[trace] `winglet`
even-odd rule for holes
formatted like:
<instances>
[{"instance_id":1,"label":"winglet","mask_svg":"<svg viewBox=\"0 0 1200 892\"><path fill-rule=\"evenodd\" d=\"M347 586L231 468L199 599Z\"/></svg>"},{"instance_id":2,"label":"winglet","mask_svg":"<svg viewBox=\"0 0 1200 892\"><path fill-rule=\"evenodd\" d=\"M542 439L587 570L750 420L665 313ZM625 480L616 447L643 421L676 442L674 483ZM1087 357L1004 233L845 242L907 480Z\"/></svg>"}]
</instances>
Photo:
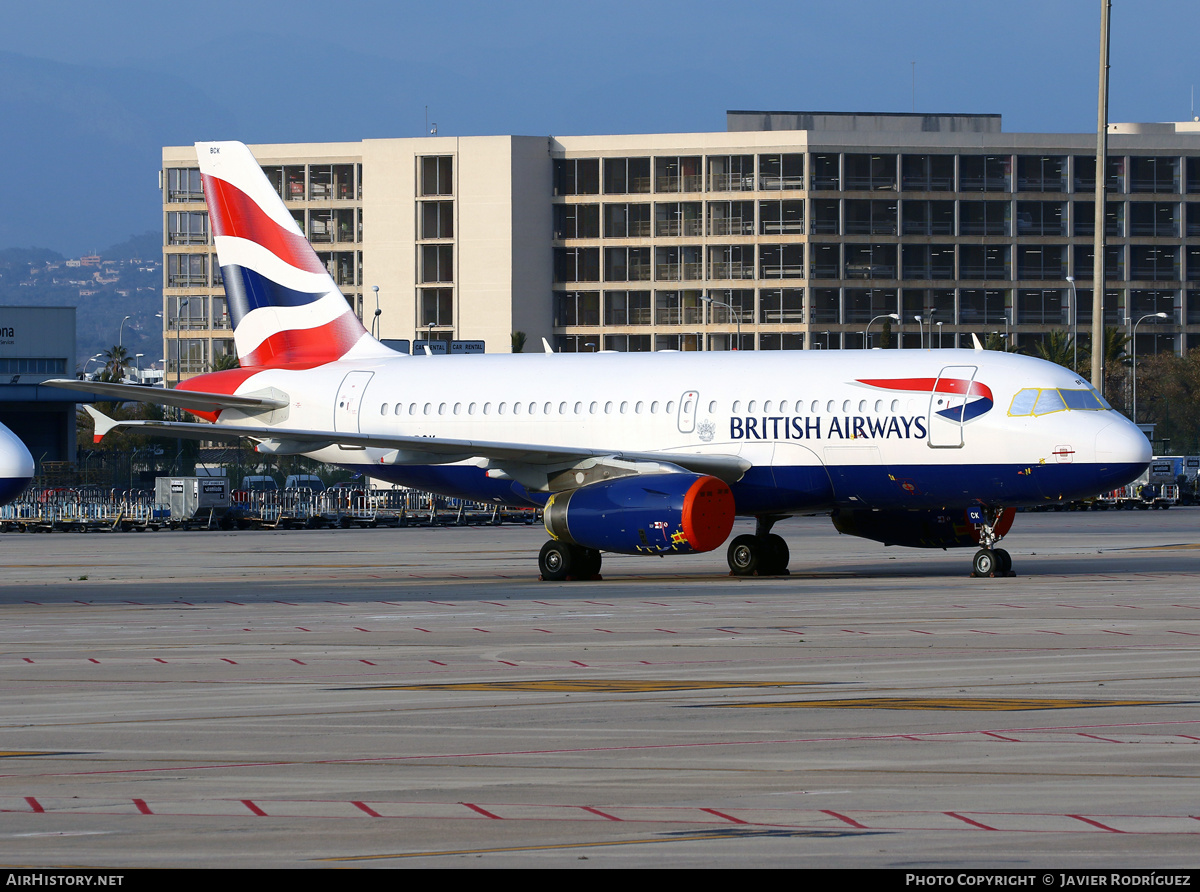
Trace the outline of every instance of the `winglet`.
<instances>
[{"instance_id":1,"label":"winglet","mask_svg":"<svg viewBox=\"0 0 1200 892\"><path fill-rule=\"evenodd\" d=\"M542 344L544 349L544 353L553 355L554 351L549 343L545 337L542 337Z\"/></svg>"},{"instance_id":2,"label":"winglet","mask_svg":"<svg viewBox=\"0 0 1200 892\"><path fill-rule=\"evenodd\" d=\"M93 418L95 424L94 439L94 443L99 443L107 433L111 431L114 427L118 426L119 422L111 418L89 404L84 403L83 406L84 410Z\"/></svg>"},{"instance_id":3,"label":"winglet","mask_svg":"<svg viewBox=\"0 0 1200 892\"><path fill-rule=\"evenodd\" d=\"M975 351L981 351L984 349L976 334L972 331L971 335L974 348Z\"/></svg>"}]
</instances>

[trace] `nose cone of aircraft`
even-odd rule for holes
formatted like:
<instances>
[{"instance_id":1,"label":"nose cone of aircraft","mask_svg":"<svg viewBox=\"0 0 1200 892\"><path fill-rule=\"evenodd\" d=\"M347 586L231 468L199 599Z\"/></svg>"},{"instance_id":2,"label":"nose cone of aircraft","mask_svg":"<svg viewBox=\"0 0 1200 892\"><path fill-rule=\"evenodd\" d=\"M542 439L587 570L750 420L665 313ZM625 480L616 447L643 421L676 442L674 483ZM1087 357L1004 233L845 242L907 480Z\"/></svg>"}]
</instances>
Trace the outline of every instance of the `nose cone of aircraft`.
<instances>
[{"instance_id":1,"label":"nose cone of aircraft","mask_svg":"<svg viewBox=\"0 0 1200 892\"><path fill-rule=\"evenodd\" d=\"M0 504L5 504L18 496L26 487L32 479L34 471L34 461L28 449L11 431L0 425Z\"/></svg>"},{"instance_id":2,"label":"nose cone of aircraft","mask_svg":"<svg viewBox=\"0 0 1200 892\"><path fill-rule=\"evenodd\" d=\"M1102 428L1096 435L1096 463L1113 476L1106 486L1113 488L1124 485L1139 476L1152 458L1151 444L1143 432L1127 419L1118 418Z\"/></svg>"}]
</instances>

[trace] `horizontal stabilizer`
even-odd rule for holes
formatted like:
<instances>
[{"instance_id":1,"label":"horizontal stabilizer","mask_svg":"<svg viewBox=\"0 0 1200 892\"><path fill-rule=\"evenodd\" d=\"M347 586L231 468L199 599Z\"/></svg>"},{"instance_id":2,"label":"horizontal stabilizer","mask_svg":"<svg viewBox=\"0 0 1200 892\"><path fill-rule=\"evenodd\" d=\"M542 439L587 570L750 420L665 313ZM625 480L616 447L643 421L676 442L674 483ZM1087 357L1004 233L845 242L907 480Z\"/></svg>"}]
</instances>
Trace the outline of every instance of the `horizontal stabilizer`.
<instances>
[{"instance_id":1,"label":"horizontal stabilizer","mask_svg":"<svg viewBox=\"0 0 1200 892\"><path fill-rule=\"evenodd\" d=\"M82 381L73 379L52 379L43 383L47 386L90 393L115 401L144 402L179 407L187 410L210 412L236 408L251 412L285 408L288 404L288 400L259 396L248 396L192 391L103 382Z\"/></svg>"}]
</instances>

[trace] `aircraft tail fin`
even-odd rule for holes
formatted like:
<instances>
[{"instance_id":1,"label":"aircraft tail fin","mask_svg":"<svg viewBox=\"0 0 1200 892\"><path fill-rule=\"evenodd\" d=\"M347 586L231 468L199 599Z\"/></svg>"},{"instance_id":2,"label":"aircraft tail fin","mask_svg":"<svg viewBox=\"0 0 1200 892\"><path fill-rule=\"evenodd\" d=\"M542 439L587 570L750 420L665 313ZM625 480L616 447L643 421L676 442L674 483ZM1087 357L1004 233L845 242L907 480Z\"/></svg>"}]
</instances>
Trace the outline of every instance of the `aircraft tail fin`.
<instances>
[{"instance_id":1,"label":"aircraft tail fin","mask_svg":"<svg viewBox=\"0 0 1200 892\"><path fill-rule=\"evenodd\" d=\"M394 355L392 351L370 337L247 146L238 142L196 143L210 224L225 285L238 359L244 368L308 368L341 359Z\"/></svg>"}]
</instances>

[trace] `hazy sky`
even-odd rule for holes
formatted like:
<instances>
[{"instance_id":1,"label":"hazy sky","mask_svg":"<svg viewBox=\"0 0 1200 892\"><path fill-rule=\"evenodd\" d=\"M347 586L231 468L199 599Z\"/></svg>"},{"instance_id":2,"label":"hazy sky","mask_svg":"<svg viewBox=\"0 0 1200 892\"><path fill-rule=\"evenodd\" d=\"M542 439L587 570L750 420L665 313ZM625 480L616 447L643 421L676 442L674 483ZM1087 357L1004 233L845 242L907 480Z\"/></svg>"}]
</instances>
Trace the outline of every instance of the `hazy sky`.
<instances>
[{"instance_id":1,"label":"hazy sky","mask_svg":"<svg viewBox=\"0 0 1200 892\"><path fill-rule=\"evenodd\" d=\"M878 0L827 2L540 2L344 2L215 0L192 4L47 0L6 9L0 44L9 84L14 70L30 74L18 100L0 96L7 129L27 138L24 154L0 148L0 159L30 170L30 182L45 184L41 143L67 140L83 167L100 157L118 177L130 177L128 214L111 221L118 238L86 235L87 220L55 220L56 207L45 207L18 231L50 247L73 249L85 235L96 247L160 225L152 188L160 145L234 138L249 142L306 141L416 136L424 132L426 110L442 135L619 133L723 130L726 109L1000 113L1006 131L1095 132L1100 0L987 3ZM1200 79L1200 4L1193 0L1113 0L1110 118L1115 121L1185 120L1191 113L1191 89ZM14 230L0 228L0 248L13 243ZM62 151L44 163L73 164ZM124 151L137 165L120 169Z\"/></svg>"}]
</instances>

